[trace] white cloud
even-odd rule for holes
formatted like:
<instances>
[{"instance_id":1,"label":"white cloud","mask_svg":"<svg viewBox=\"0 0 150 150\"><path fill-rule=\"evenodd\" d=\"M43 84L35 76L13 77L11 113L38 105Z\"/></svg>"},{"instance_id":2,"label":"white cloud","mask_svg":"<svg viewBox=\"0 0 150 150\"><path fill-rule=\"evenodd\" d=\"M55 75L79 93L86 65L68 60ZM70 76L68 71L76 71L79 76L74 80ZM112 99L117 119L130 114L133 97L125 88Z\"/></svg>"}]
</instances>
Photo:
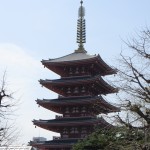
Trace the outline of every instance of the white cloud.
<instances>
[{"instance_id":1,"label":"white cloud","mask_svg":"<svg viewBox=\"0 0 150 150\"><path fill-rule=\"evenodd\" d=\"M0 44L0 79L1 79L4 72L6 69L7 75L8 86L11 91L17 91L17 97L21 97L21 105L18 105L20 109L16 112L18 115L18 127L19 125L22 131L21 134L22 134L21 141L22 143L26 143L31 140L33 136L39 136L39 131L40 133L41 131L40 136L46 136L50 137L49 135L50 133L37 128L35 130L34 127L31 121L34 119L49 119L54 118L54 114L47 110L41 108L40 111L38 108L35 101L36 98L46 98L49 96L53 97L55 95L54 94L39 85L38 80L44 76L47 76L47 72L45 72L49 70L44 69L39 61L29 55L26 51L26 49L24 49L14 44L7 43L3 44Z\"/></svg>"},{"instance_id":2,"label":"white cloud","mask_svg":"<svg viewBox=\"0 0 150 150\"><path fill-rule=\"evenodd\" d=\"M39 69L40 64L39 62L30 56L25 52L25 50L20 47L13 44L9 44L5 43L7 44L0 44L0 65L2 68L0 69L8 69L8 72L11 71L15 72L15 76L19 76L22 73L27 74L25 75L29 74L31 75L36 70L37 70L38 67Z\"/></svg>"},{"instance_id":3,"label":"white cloud","mask_svg":"<svg viewBox=\"0 0 150 150\"><path fill-rule=\"evenodd\" d=\"M6 70L7 74L7 81L9 81L10 86L12 86L15 91L18 90L23 90L20 92L24 92L25 88L37 78L39 77L38 74L39 74L40 62L33 58L28 54L26 53L25 49L13 44L6 43L4 44L0 44L0 73L2 77L4 71ZM35 77L34 78L34 79L31 78Z\"/></svg>"},{"instance_id":4,"label":"white cloud","mask_svg":"<svg viewBox=\"0 0 150 150\"><path fill-rule=\"evenodd\" d=\"M19 66L23 65L21 66L25 67L29 67L29 63L31 63L31 65L37 66L37 61L35 60L30 56L26 53L25 54L25 50L18 46L13 44L6 43L4 44L0 44L0 60L1 58L0 63L2 64L9 63L9 65L13 65L17 63L18 63Z\"/></svg>"}]
</instances>

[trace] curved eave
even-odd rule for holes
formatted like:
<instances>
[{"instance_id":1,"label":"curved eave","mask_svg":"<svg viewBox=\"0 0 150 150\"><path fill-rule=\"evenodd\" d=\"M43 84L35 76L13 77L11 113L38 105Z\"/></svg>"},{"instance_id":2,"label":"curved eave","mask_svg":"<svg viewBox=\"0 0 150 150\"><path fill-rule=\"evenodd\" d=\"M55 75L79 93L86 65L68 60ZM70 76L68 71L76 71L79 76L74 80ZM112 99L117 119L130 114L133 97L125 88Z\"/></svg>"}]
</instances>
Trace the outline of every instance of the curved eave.
<instances>
[{"instance_id":1,"label":"curved eave","mask_svg":"<svg viewBox=\"0 0 150 150\"><path fill-rule=\"evenodd\" d=\"M76 100L72 101L67 100L67 101L60 100L57 102L54 100L38 100L40 99L36 100L37 104L47 109L55 112L58 113L62 114L63 112L64 105L65 106L79 106L83 105L86 106L90 106L94 104L94 101L96 102L96 100L91 101L92 100L89 100L75 101Z\"/></svg>"},{"instance_id":2,"label":"curved eave","mask_svg":"<svg viewBox=\"0 0 150 150\"><path fill-rule=\"evenodd\" d=\"M96 55L89 55L85 53L70 53L72 54L68 54L68 55L53 59L45 60L40 61L44 64L47 64L45 63L50 64L54 64L52 65L59 64L63 64L61 63L66 64L73 62L77 62L84 61L82 62L86 61L85 62L88 60L91 60L97 57Z\"/></svg>"},{"instance_id":3,"label":"curved eave","mask_svg":"<svg viewBox=\"0 0 150 150\"><path fill-rule=\"evenodd\" d=\"M86 59L82 59L78 60L67 61L55 62L48 60L43 60L41 61L44 66L48 68L51 69L51 68L48 67L54 66L55 67L60 67L65 65L72 66L73 64L77 65L78 64L83 64L83 63L87 64L93 62L91 63L95 62L97 56L94 56L96 57Z\"/></svg>"},{"instance_id":4,"label":"curved eave","mask_svg":"<svg viewBox=\"0 0 150 150\"><path fill-rule=\"evenodd\" d=\"M117 69L112 68L112 67L105 63L101 57L100 56L99 54L97 57L97 58L99 66L100 66L106 70L107 74L111 75L112 74L116 74L117 73Z\"/></svg>"},{"instance_id":5,"label":"curved eave","mask_svg":"<svg viewBox=\"0 0 150 150\"><path fill-rule=\"evenodd\" d=\"M71 148L74 144L59 144L61 145L55 144L46 144L42 143L44 144L40 143L31 143L30 145L36 148L41 149L45 149L43 150L51 148L53 149L57 149L56 148L60 149L65 148L63 149L67 148Z\"/></svg>"},{"instance_id":6,"label":"curved eave","mask_svg":"<svg viewBox=\"0 0 150 150\"><path fill-rule=\"evenodd\" d=\"M51 110L58 113L62 114L63 113L62 111L65 105L66 106L80 106L82 105L94 108L94 105L98 106L99 109L100 107L98 114L103 113L119 112L120 110L120 109L110 104L106 101L100 96L96 97L84 98L85 97L74 99L72 101L71 97L69 100L69 98L65 99L56 99L50 100L46 99L40 100L36 100L37 104L49 110Z\"/></svg>"},{"instance_id":7,"label":"curved eave","mask_svg":"<svg viewBox=\"0 0 150 150\"><path fill-rule=\"evenodd\" d=\"M40 149L41 147L41 149L52 148L71 148L74 144L78 142L79 139L69 139L67 140L61 139L57 140L48 141L40 142L42 141L38 142L30 141L29 145L31 145L32 146Z\"/></svg>"},{"instance_id":8,"label":"curved eave","mask_svg":"<svg viewBox=\"0 0 150 150\"><path fill-rule=\"evenodd\" d=\"M94 57L86 59L75 60L69 61L62 61L54 62L50 60L43 60L41 61L44 66L45 67L49 69L50 70L51 70L56 73L63 76L66 75L65 71L60 68L63 68L65 66L71 66L84 65L88 66L88 64L92 64L97 66L97 70L101 70L100 71L99 73L103 76L107 75L116 74L117 72L117 70L111 67L104 62L100 56L101 55L94 56Z\"/></svg>"},{"instance_id":9,"label":"curved eave","mask_svg":"<svg viewBox=\"0 0 150 150\"><path fill-rule=\"evenodd\" d=\"M30 143L30 145L39 149L43 149L56 148L62 148L60 149L65 148L70 148L76 143L72 144L67 143L69 144L64 143L60 144L56 143L55 145L55 143L51 144L43 143Z\"/></svg>"},{"instance_id":10,"label":"curved eave","mask_svg":"<svg viewBox=\"0 0 150 150\"><path fill-rule=\"evenodd\" d=\"M64 118L49 120L33 120L33 124L36 126L40 127L44 129L56 132L60 132L59 130L60 128L66 126L64 127L80 126L92 126L92 127L96 125L97 126L103 127L110 126L112 126L107 122L101 117L102 118L97 118L93 119L95 118L89 119L91 118L84 120L84 119L82 120L81 118L77 118L74 120L71 118L65 118L65 121ZM71 119L73 120L70 120Z\"/></svg>"},{"instance_id":11,"label":"curved eave","mask_svg":"<svg viewBox=\"0 0 150 150\"><path fill-rule=\"evenodd\" d=\"M63 87L64 88L70 86L74 87L77 86L84 86L82 85L86 86L86 85L90 87L91 90L95 88L95 89L98 93L96 94L106 94L119 92L117 91L119 90L113 87L103 80L101 76L94 76L96 77L81 78L77 79L79 78L66 79L50 80L41 80L39 81L41 85L42 85L47 88L61 95L66 96L64 92L60 91L59 89ZM94 87L90 85L94 85L96 87Z\"/></svg>"}]
</instances>

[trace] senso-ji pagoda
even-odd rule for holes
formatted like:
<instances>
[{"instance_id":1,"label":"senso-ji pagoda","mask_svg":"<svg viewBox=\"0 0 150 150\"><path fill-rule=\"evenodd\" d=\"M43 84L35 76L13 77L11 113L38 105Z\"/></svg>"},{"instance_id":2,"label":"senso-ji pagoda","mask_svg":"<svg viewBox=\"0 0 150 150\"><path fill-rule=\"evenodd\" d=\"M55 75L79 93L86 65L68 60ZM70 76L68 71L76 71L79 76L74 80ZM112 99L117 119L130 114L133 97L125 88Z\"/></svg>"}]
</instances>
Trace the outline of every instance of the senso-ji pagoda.
<instances>
[{"instance_id":1,"label":"senso-ji pagoda","mask_svg":"<svg viewBox=\"0 0 150 150\"><path fill-rule=\"evenodd\" d=\"M60 137L53 137L53 140L49 141L41 142L30 142L31 146L44 150L71 150L72 147L77 141L86 137L94 131L95 127L99 126L102 128L112 126L108 123L101 117L96 116L102 113L106 114L113 112L117 112L120 110L118 108L110 104L103 99L102 95L106 95L112 93L116 93L118 90L107 83L103 78L104 76L109 75L115 74L117 71L105 63L99 55L89 55L84 48L84 44L86 41L85 24L85 20L84 18L85 14L85 10L83 6L83 1L81 1L81 5L79 9L79 16L77 26L77 42L79 46L77 50L70 54L59 58L46 60L42 60L42 64L50 70L61 76L60 79L52 80L47 79L45 80L40 80L40 84L45 87L55 92L59 95L57 99L45 99L41 100L39 99L36 101L38 105L42 106L42 107L63 115L59 116L56 116L56 118L51 120L34 120L33 124L44 129L55 132L60 133Z\"/></svg>"}]
</instances>

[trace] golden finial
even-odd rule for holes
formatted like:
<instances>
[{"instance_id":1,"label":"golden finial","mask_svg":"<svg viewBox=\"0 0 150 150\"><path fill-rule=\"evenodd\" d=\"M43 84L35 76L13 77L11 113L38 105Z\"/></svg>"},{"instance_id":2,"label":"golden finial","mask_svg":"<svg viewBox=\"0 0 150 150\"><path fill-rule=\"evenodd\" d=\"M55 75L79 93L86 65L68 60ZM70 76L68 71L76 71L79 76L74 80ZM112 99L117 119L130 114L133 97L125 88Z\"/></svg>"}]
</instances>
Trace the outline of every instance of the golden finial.
<instances>
[{"instance_id":1,"label":"golden finial","mask_svg":"<svg viewBox=\"0 0 150 150\"><path fill-rule=\"evenodd\" d=\"M78 15L79 19L78 17L77 30L77 42L79 45L78 49L74 51L77 52L86 53L86 50L84 49L84 45L82 44L86 43L86 37L85 22L85 18L84 20L85 13L85 9L82 5L83 4L83 0L80 1L81 5L80 7L79 10L79 14Z\"/></svg>"}]
</instances>

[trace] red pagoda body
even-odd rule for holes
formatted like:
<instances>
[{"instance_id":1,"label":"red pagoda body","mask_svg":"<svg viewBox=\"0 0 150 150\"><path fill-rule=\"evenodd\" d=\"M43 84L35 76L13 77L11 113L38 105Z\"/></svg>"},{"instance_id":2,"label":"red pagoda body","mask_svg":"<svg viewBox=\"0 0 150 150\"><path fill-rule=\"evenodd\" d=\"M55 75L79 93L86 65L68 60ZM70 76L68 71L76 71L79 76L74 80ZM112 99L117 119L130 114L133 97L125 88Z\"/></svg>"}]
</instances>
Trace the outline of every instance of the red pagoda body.
<instances>
[{"instance_id":1,"label":"red pagoda body","mask_svg":"<svg viewBox=\"0 0 150 150\"><path fill-rule=\"evenodd\" d=\"M50 70L61 76L60 79L52 80L40 80L40 84L45 87L59 94L58 99L49 99L37 100L37 104L49 110L53 111L57 113L62 114L61 116L56 116L56 118L52 120L34 120L33 124L42 128L55 132L60 133L60 137L54 137L52 141L38 142L30 142L30 146L31 145L42 150L71 150L72 146L79 140L84 138L91 134L97 126L103 128L112 126L101 117L99 118L96 116L102 113L106 114L119 111L117 107L113 106L104 100L102 96L108 94L112 93L116 93L118 90L107 83L103 80L103 76L115 74L117 70L115 70L106 64L99 55L88 55L83 46L83 43L85 43L85 29L84 8L82 5L83 2L81 0L81 6L79 9L78 30L77 35L77 43L79 43L79 48L75 52L57 59L42 60L42 64Z\"/></svg>"}]
</instances>

